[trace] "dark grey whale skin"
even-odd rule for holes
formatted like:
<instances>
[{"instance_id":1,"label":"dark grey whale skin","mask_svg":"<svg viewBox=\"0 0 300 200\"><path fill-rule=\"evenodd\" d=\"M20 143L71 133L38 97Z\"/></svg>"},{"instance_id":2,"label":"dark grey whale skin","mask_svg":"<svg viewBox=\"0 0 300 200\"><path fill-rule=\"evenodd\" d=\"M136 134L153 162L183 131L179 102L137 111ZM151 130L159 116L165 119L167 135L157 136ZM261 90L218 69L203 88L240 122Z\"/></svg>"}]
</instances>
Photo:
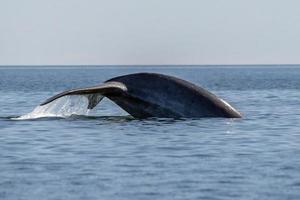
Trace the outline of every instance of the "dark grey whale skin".
<instances>
[{"instance_id":1,"label":"dark grey whale skin","mask_svg":"<svg viewBox=\"0 0 300 200\"><path fill-rule=\"evenodd\" d=\"M167 118L191 118L214 117L239 118L243 116L239 112L223 100L206 90L187 81L174 77L166 75L153 73L137 73L116 77L108 80L98 86L71 90L61 93L52 97L40 105L44 105L60 97L67 95L89 95L89 101L92 102L90 108L92 108L100 102L102 98L95 98L98 94L106 97L113 101L135 118L139 119L152 117ZM117 84L117 86L109 86L113 84Z\"/></svg>"},{"instance_id":2,"label":"dark grey whale skin","mask_svg":"<svg viewBox=\"0 0 300 200\"><path fill-rule=\"evenodd\" d=\"M105 82L115 81L123 83L127 88L128 92L121 96L107 96L125 110L136 118L155 117L190 117L194 118L205 117L217 117L240 118L241 114L223 101L213 94L202 88L184 80L174 77L161 74L149 73L140 73L136 74L132 74L113 78Z\"/></svg>"}]
</instances>

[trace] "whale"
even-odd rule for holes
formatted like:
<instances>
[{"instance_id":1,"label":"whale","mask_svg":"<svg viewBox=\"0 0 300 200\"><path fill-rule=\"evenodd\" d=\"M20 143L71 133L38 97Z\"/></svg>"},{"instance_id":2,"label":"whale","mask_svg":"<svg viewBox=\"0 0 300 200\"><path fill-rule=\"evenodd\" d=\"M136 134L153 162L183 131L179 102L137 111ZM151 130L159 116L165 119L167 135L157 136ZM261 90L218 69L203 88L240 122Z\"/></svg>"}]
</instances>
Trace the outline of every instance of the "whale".
<instances>
[{"instance_id":1,"label":"whale","mask_svg":"<svg viewBox=\"0 0 300 200\"><path fill-rule=\"evenodd\" d=\"M160 118L198 118L211 117L234 118L240 118L242 117L241 113L225 101L207 90L199 86L185 80L173 76L156 73L133 73L112 78L98 85L81 88L67 90L57 94L44 101L40 106L43 106L64 96L73 95L84 95L88 100L87 109L93 109L105 97L114 102L134 118L138 119L142 119L155 117Z\"/></svg>"}]
</instances>

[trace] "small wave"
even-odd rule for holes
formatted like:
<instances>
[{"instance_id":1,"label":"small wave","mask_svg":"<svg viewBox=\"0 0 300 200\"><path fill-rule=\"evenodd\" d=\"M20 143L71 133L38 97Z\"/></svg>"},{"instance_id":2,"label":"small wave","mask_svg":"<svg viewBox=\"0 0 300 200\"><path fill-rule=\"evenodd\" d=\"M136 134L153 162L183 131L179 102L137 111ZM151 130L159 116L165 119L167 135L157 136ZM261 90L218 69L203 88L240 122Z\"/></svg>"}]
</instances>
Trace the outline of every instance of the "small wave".
<instances>
[{"instance_id":1,"label":"small wave","mask_svg":"<svg viewBox=\"0 0 300 200\"><path fill-rule=\"evenodd\" d=\"M24 120L42 118L67 118L74 115L88 115L90 110L88 108L88 100L85 96L73 95L71 96L66 96L58 99L50 103L43 106L38 106L31 112L21 116L11 119L20 120Z\"/></svg>"}]
</instances>

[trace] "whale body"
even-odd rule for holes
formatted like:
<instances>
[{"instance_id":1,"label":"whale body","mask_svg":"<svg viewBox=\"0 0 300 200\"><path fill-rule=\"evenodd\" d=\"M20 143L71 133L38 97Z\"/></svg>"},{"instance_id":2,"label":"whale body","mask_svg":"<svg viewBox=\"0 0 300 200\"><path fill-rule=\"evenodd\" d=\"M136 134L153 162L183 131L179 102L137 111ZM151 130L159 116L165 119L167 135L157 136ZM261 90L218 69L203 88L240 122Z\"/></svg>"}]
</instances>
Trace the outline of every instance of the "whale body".
<instances>
[{"instance_id":1,"label":"whale body","mask_svg":"<svg viewBox=\"0 0 300 200\"><path fill-rule=\"evenodd\" d=\"M51 97L41 104L41 106L45 105L61 97L68 95L83 95L87 97L89 101L88 108L92 109L105 97L110 99L135 118L140 119L152 117L167 118L191 118L214 117L239 118L242 116L236 109L220 98L203 88L192 83L172 76L154 73L135 73L116 77L108 80L101 84L95 86L68 90Z\"/></svg>"}]
</instances>

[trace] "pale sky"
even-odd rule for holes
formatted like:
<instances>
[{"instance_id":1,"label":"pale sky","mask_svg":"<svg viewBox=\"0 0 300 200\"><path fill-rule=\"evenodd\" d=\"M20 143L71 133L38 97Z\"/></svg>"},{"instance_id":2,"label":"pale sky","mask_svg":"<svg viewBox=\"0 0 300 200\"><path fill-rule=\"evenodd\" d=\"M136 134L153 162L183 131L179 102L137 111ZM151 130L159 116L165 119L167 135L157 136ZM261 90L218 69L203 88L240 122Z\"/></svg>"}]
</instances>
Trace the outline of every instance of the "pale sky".
<instances>
[{"instance_id":1,"label":"pale sky","mask_svg":"<svg viewBox=\"0 0 300 200\"><path fill-rule=\"evenodd\" d=\"M150 64L289 64L295 64L300 63L300 0L294 0L139 0L0 0L0 65L54 65L58 64L69 65L75 64L79 65Z\"/></svg>"}]
</instances>

